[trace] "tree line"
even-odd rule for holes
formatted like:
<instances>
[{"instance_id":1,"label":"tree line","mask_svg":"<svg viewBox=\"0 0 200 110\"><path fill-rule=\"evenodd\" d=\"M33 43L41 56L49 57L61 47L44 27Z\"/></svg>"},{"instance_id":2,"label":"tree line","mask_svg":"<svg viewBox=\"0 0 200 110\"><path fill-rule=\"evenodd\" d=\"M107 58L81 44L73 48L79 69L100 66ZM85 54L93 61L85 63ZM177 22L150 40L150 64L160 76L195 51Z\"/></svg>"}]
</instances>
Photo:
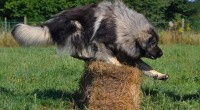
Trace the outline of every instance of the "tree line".
<instances>
[{"instance_id":1,"label":"tree line","mask_svg":"<svg viewBox=\"0 0 200 110\"><path fill-rule=\"evenodd\" d=\"M101 0L0 0L0 20L3 20L4 16L11 20L16 20L16 21L21 19L25 16L27 16L28 20L28 22L39 22L44 21L48 19L55 14L65 9L73 8L76 7L88 4L103 1ZM200 18L200 0L122 0L131 8L132 8L137 11L144 14L150 21L154 21L154 22L158 21L161 22L177 20L183 18L191 20L199 20Z\"/></svg>"}]
</instances>

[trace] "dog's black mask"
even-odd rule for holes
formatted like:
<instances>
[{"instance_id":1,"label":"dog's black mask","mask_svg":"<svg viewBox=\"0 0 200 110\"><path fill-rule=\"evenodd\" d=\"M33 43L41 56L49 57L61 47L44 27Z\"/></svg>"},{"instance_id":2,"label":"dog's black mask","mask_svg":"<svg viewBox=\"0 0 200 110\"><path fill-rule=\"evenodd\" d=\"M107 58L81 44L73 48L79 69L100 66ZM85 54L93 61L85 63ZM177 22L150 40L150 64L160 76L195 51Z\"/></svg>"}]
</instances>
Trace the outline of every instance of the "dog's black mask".
<instances>
[{"instance_id":1,"label":"dog's black mask","mask_svg":"<svg viewBox=\"0 0 200 110\"><path fill-rule=\"evenodd\" d=\"M153 30L155 29L151 29L147 31L148 32L142 35L144 36L142 36L138 39L138 43L141 50L141 56L146 57L152 59L160 58L163 54L162 50L158 47L158 43L159 39L158 34Z\"/></svg>"},{"instance_id":2,"label":"dog's black mask","mask_svg":"<svg viewBox=\"0 0 200 110\"><path fill-rule=\"evenodd\" d=\"M153 40L149 40L147 44L147 47L144 54L145 57L152 59L160 58L163 54L162 50L158 47L158 43Z\"/></svg>"}]
</instances>

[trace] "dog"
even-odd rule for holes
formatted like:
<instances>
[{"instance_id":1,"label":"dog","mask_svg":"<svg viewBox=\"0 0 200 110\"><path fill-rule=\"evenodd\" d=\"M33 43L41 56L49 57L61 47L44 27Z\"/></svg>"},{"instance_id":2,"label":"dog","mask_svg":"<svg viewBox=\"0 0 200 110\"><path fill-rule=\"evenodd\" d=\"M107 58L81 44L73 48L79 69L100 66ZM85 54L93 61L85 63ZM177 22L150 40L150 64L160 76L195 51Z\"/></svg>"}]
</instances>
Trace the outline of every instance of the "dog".
<instances>
[{"instance_id":1,"label":"dog","mask_svg":"<svg viewBox=\"0 0 200 110\"><path fill-rule=\"evenodd\" d=\"M120 1L110 2L106 1L106 2L95 3L80 7L65 10L57 14L49 20L45 22L39 26L31 26L24 24L17 24L13 29L11 33L15 40L21 44L25 46L43 45L47 45L53 44L57 45L59 53L67 53L73 57L87 61L92 60L99 60L103 61L107 63L114 64L119 66L122 64L134 65L138 65L143 72L145 74L156 79L165 80L169 77L165 74L162 74L156 71L151 67L147 64L141 60L141 57L146 57L152 59L160 58L163 54L162 50L158 47L159 37L154 28L143 15L127 7L124 3Z\"/></svg>"}]
</instances>

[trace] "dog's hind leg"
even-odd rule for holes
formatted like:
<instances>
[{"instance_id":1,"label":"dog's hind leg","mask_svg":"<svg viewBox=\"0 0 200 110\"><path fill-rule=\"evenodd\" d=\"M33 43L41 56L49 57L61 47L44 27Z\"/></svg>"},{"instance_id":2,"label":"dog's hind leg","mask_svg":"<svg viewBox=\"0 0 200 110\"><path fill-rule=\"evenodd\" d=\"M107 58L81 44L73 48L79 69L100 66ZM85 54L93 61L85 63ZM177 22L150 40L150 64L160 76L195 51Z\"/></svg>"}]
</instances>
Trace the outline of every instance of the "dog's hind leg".
<instances>
[{"instance_id":1,"label":"dog's hind leg","mask_svg":"<svg viewBox=\"0 0 200 110\"><path fill-rule=\"evenodd\" d=\"M155 79L161 80L165 80L168 79L168 75L164 74L161 73L155 70L150 66L144 62L140 59L141 60L137 60L136 63L137 63L139 67L145 75L146 75Z\"/></svg>"}]
</instances>

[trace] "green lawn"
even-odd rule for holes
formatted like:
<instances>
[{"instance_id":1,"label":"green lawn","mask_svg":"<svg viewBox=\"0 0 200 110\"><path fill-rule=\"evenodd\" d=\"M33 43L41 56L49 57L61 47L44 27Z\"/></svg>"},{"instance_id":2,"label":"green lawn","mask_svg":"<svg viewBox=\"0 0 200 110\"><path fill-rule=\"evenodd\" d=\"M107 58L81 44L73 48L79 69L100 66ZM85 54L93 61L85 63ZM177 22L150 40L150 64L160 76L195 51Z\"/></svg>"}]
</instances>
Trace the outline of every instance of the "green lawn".
<instances>
[{"instance_id":1,"label":"green lawn","mask_svg":"<svg viewBox=\"0 0 200 110\"><path fill-rule=\"evenodd\" d=\"M56 54L55 48L52 47L48 48L31 47L33 48L0 48L0 110L30 110L53 109L76 109L77 107L75 101L80 97L80 93L78 91L79 84L79 80L83 72L84 68L84 64L82 61L66 56L61 56ZM196 46L182 45L163 45L162 48L164 52L164 56L158 60L154 60L144 59L150 65L160 72L169 74L170 76L169 80L165 81L156 81L145 76L144 75L141 90L143 94L142 99L142 104L141 106L143 110L200 110L200 78L199 74L200 68L200 45Z\"/></svg>"}]
</instances>

